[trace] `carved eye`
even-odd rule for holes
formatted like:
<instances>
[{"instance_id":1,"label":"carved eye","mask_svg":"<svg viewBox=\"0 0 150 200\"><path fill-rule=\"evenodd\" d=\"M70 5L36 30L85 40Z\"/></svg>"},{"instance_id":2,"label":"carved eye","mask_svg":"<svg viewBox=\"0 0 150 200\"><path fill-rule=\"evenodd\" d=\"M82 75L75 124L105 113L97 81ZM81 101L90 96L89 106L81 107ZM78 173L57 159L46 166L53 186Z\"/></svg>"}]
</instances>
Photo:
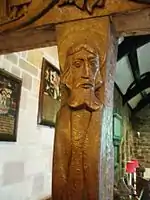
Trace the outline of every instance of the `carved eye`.
<instances>
[{"instance_id":1,"label":"carved eye","mask_svg":"<svg viewBox=\"0 0 150 200\"><path fill-rule=\"evenodd\" d=\"M97 65L97 61L95 59L91 59L90 62L90 63L92 66L96 66Z\"/></svg>"},{"instance_id":2,"label":"carved eye","mask_svg":"<svg viewBox=\"0 0 150 200\"><path fill-rule=\"evenodd\" d=\"M74 62L73 65L77 68L79 68L81 66L81 62L83 61L80 60L78 60Z\"/></svg>"}]
</instances>

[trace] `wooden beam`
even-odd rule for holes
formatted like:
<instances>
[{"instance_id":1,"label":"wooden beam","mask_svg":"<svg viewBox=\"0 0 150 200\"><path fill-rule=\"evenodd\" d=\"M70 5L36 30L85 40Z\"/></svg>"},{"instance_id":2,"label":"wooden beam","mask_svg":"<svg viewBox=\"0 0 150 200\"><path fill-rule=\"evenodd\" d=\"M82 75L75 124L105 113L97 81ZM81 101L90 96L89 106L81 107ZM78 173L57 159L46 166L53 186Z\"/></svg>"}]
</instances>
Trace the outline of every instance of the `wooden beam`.
<instances>
[{"instance_id":1,"label":"wooden beam","mask_svg":"<svg viewBox=\"0 0 150 200\"><path fill-rule=\"evenodd\" d=\"M112 16L112 23L113 23L116 30L118 34L118 36L128 36L143 35L150 34L150 8L146 8L148 9L144 9L133 12L128 13L118 14Z\"/></svg>"},{"instance_id":2,"label":"wooden beam","mask_svg":"<svg viewBox=\"0 0 150 200\"><path fill-rule=\"evenodd\" d=\"M146 72L148 73L143 74L141 77L140 87L138 87L135 83L135 81L131 84L127 90L126 94L123 96L123 104L124 104L134 97L135 96L142 91L148 88L149 86L150 88L150 80L149 82L150 78L150 72Z\"/></svg>"},{"instance_id":3,"label":"wooden beam","mask_svg":"<svg viewBox=\"0 0 150 200\"><path fill-rule=\"evenodd\" d=\"M58 6L59 0L52 1L48 0L42 1L44 0L39 0L37 1L32 1L28 7L28 12L22 17L12 21L7 22L6 24L2 25L3 21L1 23L0 32L6 31L7 30L11 31L12 30L16 30L19 28L31 25L32 27L36 27L41 26L48 24L56 24L60 23L73 21L77 20L93 18L98 17L102 17L110 15L111 16L117 13L119 14L122 13L127 13L139 10L149 7L150 9L150 5L141 4L137 3L127 0L116 0L118 1L110 0L106 0L104 1L104 5L101 9L100 7L94 8L93 13L90 15L85 9L81 10L78 6L73 5L69 5L68 0L65 7L60 7Z\"/></svg>"},{"instance_id":4,"label":"wooden beam","mask_svg":"<svg viewBox=\"0 0 150 200\"><path fill-rule=\"evenodd\" d=\"M136 36L126 37L123 42L119 45L118 50L118 54L117 59L118 61L122 58L127 55L134 49L140 48L139 47L144 45L150 41L150 35L143 35L145 36L141 35L143 36Z\"/></svg>"},{"instance_id":5,"label":"wooden beam","mask_svg":"<svg viewBox=\"0 0 150 200\"><path fill-rule=\"evenodd\" d=\"M140 72L138 60L137 54L137 50L135 49L134 49L129 53L128 57L131 67L131 71L135 80L135 82L138 86L140 83Z\"/></svg>"},{"instance_id":6,"label":"wooden beam","mask_svg":"<svg viewBox=\"0 0 150 200\"><path fill-rule=\"evenodd\" d=\"M116 0L118 1L110 0L105 0L104 7L102 8L95 8L94 12L90 16L88 12L82 11L78 8L74 6L68 6L61 8L56 5L54 8L49 11L46 15L42 17L37 21L35 23L36 26L45 23L49 23L50 21L55 24L72 21L84 19L94 18L97 17L101 17L110 15L110 16L115 14L118 13L127 13L135 11L144 9L148 7L150 8L150 5L140 4L127 0Z\"/></svg>"},{"instance_id":7,"label":"wooden beam","mask_svg":"<svg viewBox=\"0 0 150 200\"><path fill-rule=\"evenodd\" d=\"M62 9L56 6L46 14L38 20L32 24L27 26L26 29L20 29L19 32L15 31L8 33L1 33L0 38L0 54L8 53L16 51L20 51L35 48L54 45L56 44L55 32L54 28L57 23L61 22L65 22L68 20L87 19L93 17L108 15L113 13L118 10L118 12L124 13L128 10L136 10L136 12L129 13L117 15L113 15L112 21L118 33L118 36L123 33L126 35L130 35L137 34L143 34L150 33L150 8L142 10L145 6L143 4L142 6L131 2L129 4L123 3L119 0L115 3L111 0L108 1L112 4L106 3L105 9L98 8L94 11L93 15L89 15L89 14L76 8L71 6L65 7ZM2 31L8 28L11 30L11 28L15 29L19 24L24 22L22 18L21 21L16 21L6 26L1 26L0 29ZM141 9L138 12L137 9ZM30 18L32 15L30 12ZM36 13L36 8L35 11Z\"/></svg>"},{"instance_id":8,"label":"wooden beam","mask_svg":"<svg viewBox=\"0 0 150 200\"><path fill-rule=\"evenodd\" d=\"M139 66L137 53L137 49L133 49L129 54L128 57L131 67L131 69L135 82L138 87L142 86L140 85L141 81L140 74L140 70ZM140 92L142 97L145 97L145 93L142 91Z\"/></svg>"},{"instance_id":9,"label":"wooden beam","mask_svg":"<svg viewBox=\"0 0 150 200\"><path fill-rule=\"evenodd\" d=\"M14 33L8 34L0 35L0 54L4 54L21 51L37 48L47 47L48 46L52 46L56 45L56 40L54 27L50 26L45 26L41 27L40 27L37 29L30 29L18 31L12 32Z\"/></svg>"}]
</instances>

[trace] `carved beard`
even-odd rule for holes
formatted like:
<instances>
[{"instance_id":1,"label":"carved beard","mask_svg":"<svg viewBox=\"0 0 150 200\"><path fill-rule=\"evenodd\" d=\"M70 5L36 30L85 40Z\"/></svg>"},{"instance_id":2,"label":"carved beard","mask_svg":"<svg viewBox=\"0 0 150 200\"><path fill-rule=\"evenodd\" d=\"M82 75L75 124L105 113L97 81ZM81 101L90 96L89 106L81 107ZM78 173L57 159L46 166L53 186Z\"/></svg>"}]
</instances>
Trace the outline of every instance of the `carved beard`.
<instances>
[{"instance_id":1,"label":"carved beard","mask_svg":"<svg viewBox=\"0 0 150 200\"><path fill-rule=\"evenodd\" d=\"M90 111L94 111L100 108L101 103L99 99L96 97L95 92L93 89L94 88L76 88L71 90L71 94L68 100L68 105L73 108L76 109L86 109Z\"/></svg>"}]
</instances>

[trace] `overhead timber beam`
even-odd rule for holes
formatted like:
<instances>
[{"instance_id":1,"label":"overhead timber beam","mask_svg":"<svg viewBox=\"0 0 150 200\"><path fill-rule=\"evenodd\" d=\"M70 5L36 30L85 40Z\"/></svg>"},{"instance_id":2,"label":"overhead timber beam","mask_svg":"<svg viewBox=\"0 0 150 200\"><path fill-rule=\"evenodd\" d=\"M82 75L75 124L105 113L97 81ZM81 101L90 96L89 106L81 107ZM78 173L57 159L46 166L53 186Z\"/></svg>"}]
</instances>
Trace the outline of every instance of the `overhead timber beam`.
<instances>
[{"instance_id":1,"label":"overhead timber beam","mask_svg":"<svg viewBox=\"0 0 150 200\"><path fill-rule=\"evenodd\" d=\"M64 6L60 7L58 3L65 1L61 0L39 0L35 1L31 0L26 0L26 13L21 6L15 7L17 12L11 13L8 10L8 6L5 0L1 0L0 3L0 53L7 53L20 50L42 46L46 45L54 45L56 41L55 34L53 30L53 37L50 32L50 38L44 37L41 39L37 39L40 37L39 28L43 36L45 31L45 26L53 26L54 27L61 23L71 22L71 21L87 19L108 16L110 16L113 25L119 38L123 31L129 35L135 34L139 34L139 29L144 34L150 33L150 5L141 4L126 0L122 1L122 0L113 1L115 0L109 0L89 1L92 3L88 4L88 0L84 1L85 6L79 8L75 2L84 2L74 0L74 4L70 5L69 0L64 2L68 2ZM26 30L28 33L26 38L26 42L20 42L25 36ZM21 14L17 11L17 9L22 10ZM117 24L121 21L121 26ZM20 35L18 37L14 35ZM13 5L11 5L13 9Z\"/></svg>"},{"instance_id":2,"label":"overhead timber beam","mask_svg":"<svg viewBox=\"0 0 150 200\"><path fill-rule=\"evenodd\" d=\"M113 23L116 30L118 34L118 36L126 36L145 35L150 33L150 8L145 8L147 9L141 9L134 11L136 12L122 13L112 15L111 20L112 18L112 23Z\"/></svg>"},{"instance_id":3,"label":"overhead timber beam","mask_svg":"<svg viewBox=\"0 0 150 200\"><path fill-rule=\"evenodd\" d=\"M135 96L141 92L142 91L150 87L150 80L149 82L150 78L150 72L146 72L148 73L143 74L141 77L140 87L137 86L135 82L135 81L131 84L127 90L126 94L123 96L123 104L124 104L130 100Z\"/></svg>"},{"instance_id":4,"label":"overhead timber beam","mask_svg":"<svg viewBox=\"0 0 150 200\"><path fill-rule=\"evenodd\" d=\"M118 50L118 55L117 59L118 61L122 58L127 55L133 50L138 48L146 44L146 43L150 42L150 35L143 35L145 36L141 35L143 36L136 36L126 37L123 42L119 45Z\"/></svg>"},{"instance_id":5,"label":"overhead timber beam","mask_svg":"<svg viewBox=\"0 0 150 200\"><path fill-rule=\"evenodd\" d=\"M140 72L138 60L137 54L137 50L135 49L131 49L133 50L129 53L128 58L131 66L131 70L134 78L135 80L135 82L138 86L140 83Z\"/></svg>"},{"instance_id":6,"label":"overhead timber beam","mask_svg":"<svg viewBox=\"0 0 150 200\"><path fill-rule=\"evenodd\" d=\"M58 24L64 22L68 22L76 20L87 19L95 17L110 16L123 13L127 13L144 9L150 7L150 5L141 4L126 0L122 1L122 0L113 1L115 0L101 0L97 1L98 3L93 2L89 4L89 1L81 1L73 0L75 1L53 0L44 0L46 1L40 0L34 1L32 0L25 3L27 8L27 13L22 10L23 14L17 15L18 11L15 13L7 11L7 1L1 0L0 7L4 7L0 9L0 22L1 26L0 28L0 32L15 30L25 27L29 27L30 24L33 27L37 27L49 24ZM15 9L21 9L22 9L22 5L18 4L18 8L15 5ZM61 7L59 5L66 1L65 6ZM14 7L12 3L8 7ZM75 3L69 3L73 1Z\"/></svg>"},{"instance_id":7,"label":"overhead timber beam","mask_svg":"<svg viewBox=\"0 0 150 200\"><path fill-rule=\"evenodd\" d=\"M7 34L0 35L0 54L5 54L13 52L23 51L32 49L39 48L56 45L56 37L55 30L53 26L43 26L42 29L37 29L33 28L31 29L27 29L23 31L15 31L11 33Z\"/></svg>"},{"instance_id":8,"label":"overhead timber beam","mask_svg":"<svg viewBox=\"0 0 150 200\"><path fill-rule=\"evenodd\" d=\"M134 49L129 53L128 58L131 66L131 70L136 84L140 89L141 84L139 83L141 83L140 70L139 66L137 53L137 49ZM142 97L145 97L145 93L142 91L140 92Z\"/></svg>"}]
</instances>

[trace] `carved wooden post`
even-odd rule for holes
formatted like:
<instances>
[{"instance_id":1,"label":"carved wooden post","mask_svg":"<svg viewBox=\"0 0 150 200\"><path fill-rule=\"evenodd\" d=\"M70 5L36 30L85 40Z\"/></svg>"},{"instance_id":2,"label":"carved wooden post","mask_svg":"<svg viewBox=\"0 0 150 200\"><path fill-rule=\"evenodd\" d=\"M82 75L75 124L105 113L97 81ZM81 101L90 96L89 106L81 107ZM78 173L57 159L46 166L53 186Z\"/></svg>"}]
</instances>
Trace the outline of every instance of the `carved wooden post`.
<instances>
[{"instance_id":1,"label":"carved wooden post","mask_svg":"<svg viewBox=\"0 0 150 200\"><path fill-rule=\"evenodd\" d=\"M116 58L116 44L114 34L111 27L109 18L101 18L85 20L67 23L59 25L56 28L60 63L62 73L61 75L62 103L60 111L58 115L54 149L53 176L52 196L53 200L108 200L112 199L113 187L113 153L112 120L113 98L113 94L114 74Z\"/></svg>"}]
</instances>

